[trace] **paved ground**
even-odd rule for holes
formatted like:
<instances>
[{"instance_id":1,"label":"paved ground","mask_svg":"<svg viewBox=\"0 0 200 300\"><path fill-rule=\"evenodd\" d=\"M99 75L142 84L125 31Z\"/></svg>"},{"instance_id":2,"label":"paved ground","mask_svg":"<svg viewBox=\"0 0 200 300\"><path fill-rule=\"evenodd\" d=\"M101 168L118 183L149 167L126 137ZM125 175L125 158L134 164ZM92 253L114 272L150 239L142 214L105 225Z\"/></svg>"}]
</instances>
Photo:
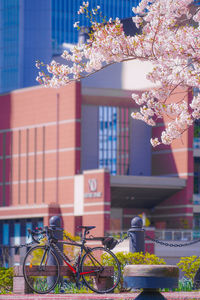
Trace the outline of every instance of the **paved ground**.
<instances>
[{"instance_id":1,"label":"paved ground","mask_svg":"<svg viewBox=\"0 0 200 300\"><path fill-rule=\"evenodd\" d=\"M101 300L132 300L136 298L138 294L136 293L129 294L131 293L127 294L106 294L102 295L96 294L63 294L59 294L33 295L0 295L0 299L7 300L41 300L70 300ZM162 293L164 297L169 300L193 300L200 299L200 292L174 292L172 293Z\"/></svg>"}]
</instances>

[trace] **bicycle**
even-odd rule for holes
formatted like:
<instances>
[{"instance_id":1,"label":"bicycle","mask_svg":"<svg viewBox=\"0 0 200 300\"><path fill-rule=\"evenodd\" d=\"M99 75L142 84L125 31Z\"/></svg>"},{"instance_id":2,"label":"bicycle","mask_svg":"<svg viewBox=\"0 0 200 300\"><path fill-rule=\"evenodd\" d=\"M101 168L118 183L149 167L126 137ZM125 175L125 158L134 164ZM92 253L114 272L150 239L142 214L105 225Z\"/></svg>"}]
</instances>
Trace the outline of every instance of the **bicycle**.
<instances>
[{"instance_id":1,"label":"bicycle","mask_svg":"<svg viewBox=\"0 0 200 300\"><path fill-rule=\"evenodd\" d=\"M84 233L80 242L77 242L65 235L68 240L58 240L55 236L55 230L46 226L44 229L39 229L35 231L29 229L29 232L36 243L40 243L41 238L47 237L44 245L37 245L31 248L26 254L23 264L23 272L25 280L31 290L39 294L45 294L50 292L55 288L58 283L63 281L61 270L61 264L63 260L68 267L68 271L74 279L77 288L80 288L80 277L87 288L97 293L108 293L113 291L119 283L121 274L121 270L119 261L110 249L112 249L119 242L113 238L99 237L86 237L95 226L79 226L79 228L84 229ZM68 257L58 246L59 245L69 245L79 247L80 251L73 264ZM88 240L93 241L100 240L104 246L91 248L85 245Z\"/></svg>"}]
</instances>

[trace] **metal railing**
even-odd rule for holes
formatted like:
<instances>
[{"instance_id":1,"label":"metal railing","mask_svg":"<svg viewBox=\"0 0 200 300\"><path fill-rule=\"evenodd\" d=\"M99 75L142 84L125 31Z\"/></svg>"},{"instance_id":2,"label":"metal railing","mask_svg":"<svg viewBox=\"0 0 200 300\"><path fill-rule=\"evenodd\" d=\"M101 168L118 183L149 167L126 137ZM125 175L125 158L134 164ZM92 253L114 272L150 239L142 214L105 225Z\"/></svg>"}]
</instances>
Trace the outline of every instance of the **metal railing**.
<instances>
[{"instance_id":1,"label":"metal railing","mask_svg":"<svg viewBox=\"0 0 200 300\"><path fill-rule=\"evenodd\" d=\"M200 229L198 230L187 230L169 229L164 229L160 230L155 230L155 238L160 240L169 241L191 241L195 239L200 238Z\"/></svg>"},{"instance_id":2,"label":"metal railing","mask_svg":"<svg viewBox=\"0 0 200 300\"><path fill-rule=\"evenodd\" d=\"M166 241L191 241L200 238L200 229L194 230L190 230L168 229L156 229L155 232L155 238L159 240ZM118 238L122 237L123 234L126 234L126 231L122 232L124 231L118 232L120 231L109 231L105 233L107 234L105 235L112 236ZM146 229L148 232L148 227Z\"/></svg>"}]
</instances>

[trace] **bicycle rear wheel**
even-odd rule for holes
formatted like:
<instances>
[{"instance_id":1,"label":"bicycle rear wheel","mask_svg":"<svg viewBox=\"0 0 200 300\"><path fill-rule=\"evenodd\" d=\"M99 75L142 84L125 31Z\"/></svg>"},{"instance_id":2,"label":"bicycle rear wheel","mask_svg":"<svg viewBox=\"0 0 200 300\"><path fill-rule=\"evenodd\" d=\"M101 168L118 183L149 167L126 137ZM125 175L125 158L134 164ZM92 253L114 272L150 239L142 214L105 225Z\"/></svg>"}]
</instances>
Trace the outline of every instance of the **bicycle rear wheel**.
<instances>
[{"instance_id":1,"label":"bicycle rear wheel","mask_svg":"<svg viewBox=\"0 0 200 300\"><path fill-rule=\"evenodd\" d=\"M48 247L44 246L35 246L28 251L25 257L23 264L23 272L25 280L31 290L39 294L43 294L48 293L53 290L57 283L59 278L59 265L58 260L56 256L52 250Z\"/></svg>"},{"instance_id":2,"label":"bicycle rear wheel","mask_svg":"<svg viewBox=\"0 0 200 300\"><path fill-rule=\"evenodd\" d=\"M112 291L115 289L119 282L121 274L121 270L119 262L115 255L109 250L102 247L93 248L83 256L81 267L81 273L84 281L87 286L93 291L99 293L107 293Z\"/></svg>"}]
</instances>

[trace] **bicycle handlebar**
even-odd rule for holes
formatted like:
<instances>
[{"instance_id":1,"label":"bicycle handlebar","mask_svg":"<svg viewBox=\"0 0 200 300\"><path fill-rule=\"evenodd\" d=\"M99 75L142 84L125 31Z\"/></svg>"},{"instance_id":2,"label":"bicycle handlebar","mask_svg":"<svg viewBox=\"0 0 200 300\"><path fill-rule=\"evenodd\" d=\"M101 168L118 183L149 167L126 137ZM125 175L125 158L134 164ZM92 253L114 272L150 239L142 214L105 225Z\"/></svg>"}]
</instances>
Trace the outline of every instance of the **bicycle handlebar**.
<instances>
[{"instance_id":1,"label":"bicycle handlebar","mask_svg":"<svg viewBox=\"0 0 200 300\"><path fill-rule=\"evenodd\" d=\"M28 230L29 234L30 234L33 240L34 241L39 244L39 240L41 239L37 239L36 236L45 235L46 235L46 230L45 230L42 228L36 228L37 231L29 229Z\"/></svg>"},{"instance_id":2,"label":"bicycle handlebar","mask_svg":"<svg viewBox=\"0 0 200 300\"><path fill-rule=\"evenodd\" d=\"M53 233L58 230L58 231L62 231L64 230L63 228L59 228L55 226L50 226L53 228L51 228L47 226L43 227L45 228L36 228L36 230L28 229L29 234L32 236L33 241L36 241L34 242L39 243L39 240L42 238L38 239L37 240L36 236L41 236L39 235L46 236L48 238L57 239L55 238Z\"/></svg>"}]
</instances>

